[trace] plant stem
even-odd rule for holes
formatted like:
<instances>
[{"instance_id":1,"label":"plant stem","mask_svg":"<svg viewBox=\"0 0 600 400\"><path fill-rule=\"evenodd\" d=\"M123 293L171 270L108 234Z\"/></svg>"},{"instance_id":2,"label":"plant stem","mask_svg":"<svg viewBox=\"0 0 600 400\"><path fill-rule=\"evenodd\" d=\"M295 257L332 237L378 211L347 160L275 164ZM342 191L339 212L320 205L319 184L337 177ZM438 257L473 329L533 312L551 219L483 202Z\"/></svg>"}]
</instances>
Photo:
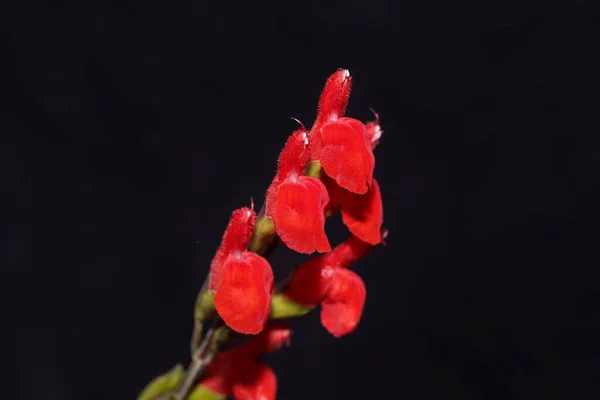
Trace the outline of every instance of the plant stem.
<instances>
[{"instance_id":1,"label":"plant stem","mask_svg":"<svg viewBox=\"0 0 600 400\"><path fill-rule=\"evenodd\" d=\"M212 325L204 337L200 345L193 354L191 362L186 372L184 380L176 396L176 400L185 400L191 391L194 385L211 362L214 355L213 342L215 335L216 328L220 321L218 317L213 320Z\"/></svg>"}]
</instances>

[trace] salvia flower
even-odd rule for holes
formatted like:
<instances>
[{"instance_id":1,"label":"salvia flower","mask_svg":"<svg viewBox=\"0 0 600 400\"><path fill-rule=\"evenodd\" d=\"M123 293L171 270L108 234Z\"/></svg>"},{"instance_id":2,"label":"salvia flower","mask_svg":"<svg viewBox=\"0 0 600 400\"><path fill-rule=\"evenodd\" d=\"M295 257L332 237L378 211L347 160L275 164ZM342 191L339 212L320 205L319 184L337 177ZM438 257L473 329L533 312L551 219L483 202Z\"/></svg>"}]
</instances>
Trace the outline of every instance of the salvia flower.
<instances>
[{"instance_id":1,"label":"salvia flower","mask_svg":"<svg viewBox=\"0 0 600 400\"><path fill-rule=\"evenodd\" d=\"M317 116L310 131L302 125L289 136L278 158L276 173L266 193L265 205L257 217L253 205L233 211L211 265L208 278L198 297L194 311L194 331L191 344L193 361L186 373L179 367L153 380L137 400L157 400L168 396L193 400L220 400L230 396L238 400L274 400L277 392L277 377L272 369L259 360L263 354L277 350L290 342L291 331L287 326L268 321L302 316L319 306L322 326L334 336L340 337L354 331L360 322L366 301L366 287L360 276L348 268L376 246L383 243L387 232L383 227L383 207L380 186L374 177L375 159L373 152L383 134L378 114L374 111L375 120L364 123L356 119L344 116L351 92L352 78L348 70L340 68L328 78L319 99ZM322 253L298 266L275 294L273 271L266 257L279 241L294 251L305 254ZM325 232L326 218L338 212L350 233L349 238L333 249ZM253 336L241 346L222 351L222 346L231 339L231 331ZM218 332L213 335L202 335L205 322L211 319ZM197 385L190 394L191 385Z\"/></svg>"},{"instance_id":2,"label":"salvia flower","mask_svg":"<svg viewBox=\"0 0 600 400\"><path fill-rule=\"evenodd\" d=\"M329 201L328 191L319 179L301 175L308 161L308 137L305 129L299 129L290 136L279 157L277 174L267 192L267 215L273 219L275 229L280 239L290 248L300 253L310 254L315 251L322 252L329 252L331 248L324 229L325 221L325 207Z\"/></svg>"},{"instance_id":3,"label":"salvia flower","mask_svg":"<svg viewBox=\"0 0 600 400\"><path fill-rule=\"evenodd\" d=\"M286 325L279 323L269 323L261 333L242 346L217 354L209 366L204 376L198 385L196 391L200 393L208 391L215 398L224 398L232 394L235 400L275 400L277 388L277 381L276 376L272 369L258 360L263 354L277 350L285 345L289 345L292 332Z\"/></svg>"},{"instance_id":4,"label":"salvia flower","mask_svg":"<svg viewBox=\"0 0 600 400\"><path fill-rule=\"evenodd\" d=\"M269 315L273 285L273 273L269 262L259 255L246 250L253 233L256 217L254 209L245 207L233 212L232 216L224 234L221 244L211 264L209 284L209 290L214 292L214 305L216 310L230 328L238 332L248 334L258 334L263 328Z\"/></svg>"},{"instance_id":5,"label":"salvia flower","mask_svg":"<svg viewBox=\"0 0 600 400\"><path fill-rule=\"evenodd\" d=\"M367 138L367 129L361 121L343 116L349 97L351 86L351 79L348 70L339 70L327 80L319 102L318 115L309 134L310 159L320 162L326 174L332 178L342 187L354 193L363 194L367 192L372 180L375 162L371 146Z\"/></svg>"},{"instance_id":6,"label":"salvia flower","mask_svg":"<svg viewBox=\"0 0 600 400\"><path fill-rule=\"evenodd\" d=\"M285 292L285 296L291 300L302 305L312 307L321 304L321 321L324 327L333 335L337 337L350 333L356 328L360 320L366 299L366 289L362 280L357 274L347 268L374 247L352 235L349 239L337 246L329 253L318 256L301 265L294 271L289 285Z\"/></svg>"}]
</instances>

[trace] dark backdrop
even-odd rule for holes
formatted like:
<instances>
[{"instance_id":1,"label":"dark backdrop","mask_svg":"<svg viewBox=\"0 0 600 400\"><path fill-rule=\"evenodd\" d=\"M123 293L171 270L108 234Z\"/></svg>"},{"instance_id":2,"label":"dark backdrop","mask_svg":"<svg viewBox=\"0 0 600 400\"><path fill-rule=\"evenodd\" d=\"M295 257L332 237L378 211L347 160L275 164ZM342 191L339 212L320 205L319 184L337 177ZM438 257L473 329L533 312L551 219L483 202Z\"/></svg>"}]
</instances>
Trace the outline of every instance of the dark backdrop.
<instances>
[{"instance_id":1,"label":"dark backdrop","mask_svg":"<svg viewBox=\"0 0 600 400\"><path fill-rule=\"evenodd\" d=\"M335 340L320 326L317 313L296 322L293 346L267 358L278 372L280 399L392 398L533 399L598 399L600 373L597 341L600 303L598 211L599 167L598 101L597 12L508 5L346 0L333 2L102 2L96 5L70 5L68 1L35 7L16 2L1 12L1 145L3 216L3 309L2 389L14 399L133 399L152 376L187 360L192 304L231 210L247 204L251 195L259 202L273 174L278 151L295 126L292 115L310 126L324 79L338 67L349 68L355 79L348 114L369 120L368 106L380 112L386 136L377 150L377 174L383 193L389 242L356 265L370 291L362 323L354 334ZM283 253L274 261L276 271L287 271L297 259Z\"/></svg>"}]
</instances>

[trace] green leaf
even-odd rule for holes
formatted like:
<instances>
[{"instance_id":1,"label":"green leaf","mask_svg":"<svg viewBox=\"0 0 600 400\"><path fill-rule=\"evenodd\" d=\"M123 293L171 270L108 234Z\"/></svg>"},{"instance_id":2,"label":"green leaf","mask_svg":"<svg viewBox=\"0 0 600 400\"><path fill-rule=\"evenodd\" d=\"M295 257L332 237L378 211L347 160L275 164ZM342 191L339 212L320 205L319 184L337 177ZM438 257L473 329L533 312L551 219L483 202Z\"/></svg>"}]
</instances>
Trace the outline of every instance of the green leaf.
<instances>
[{"instance_id":1,"label":"green leaf","mask_svg":"<svg viewBox=\"0 0 600 400\"><path fill-rule=\"evenodd\" d=\"M179 364L168 372L152 380L139 395L137 400L153 400L176 390L184 378L184 368Z\"/></svg>"},{"instance_id":2,"label":"green leaf","mask_svg":"<svg viewBox=\"0 0 600 400\"><path fill-rule=\"evenodd\" d=\"M216 393L205 387L199 384L188 396L187 400L220 400L225 399L226 396L222 396L221 394Z\"/></svg>"},{"instance_id":3,"label":"green leaf","mask_svg":"<svg viewBox=\"0 0 600 400\"><path fill-rule=\"evenodd\" d=\"M301 316L306 314L311 311L313 307L306 306L295 302L291 300L283 294L276 294L272 296L271 309L271 318L276 319L288 318Z\"/></svg>"}]
</instances>

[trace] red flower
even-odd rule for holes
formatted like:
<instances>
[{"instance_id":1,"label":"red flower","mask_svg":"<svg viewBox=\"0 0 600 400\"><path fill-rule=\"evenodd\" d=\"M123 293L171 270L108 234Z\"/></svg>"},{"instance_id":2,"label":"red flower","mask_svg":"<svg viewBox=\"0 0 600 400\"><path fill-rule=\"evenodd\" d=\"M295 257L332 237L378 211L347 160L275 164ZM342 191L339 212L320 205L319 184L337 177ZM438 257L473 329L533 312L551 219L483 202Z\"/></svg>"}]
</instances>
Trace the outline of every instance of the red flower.
<instances>
[{"instance_id":1,"label":"red flower","mask_svg":"<svg viewBox=\"0 0 600 400\"><path fill-rule=\"evenodd\" d=\"M297 268L294 272L290 283L285 293L289 299L303 305L311 307L321 303L322 307L321 320L324 327L336 337L349 333L355 329L361 317L366 297L366 289L360 277L346 268L374 247L370 244L366 243L352 235L348 240L340 244L329 253L316 257Z\"/></svg>"},{"instance_id":2,"label":"red flower","mask_svg":"<svg viewBox=\"0 0 600 400\"><path fill-rule=\"evenodd\" d=\"M274 279L272 270L267 260L257 254L247 251L239 253L234 253L227 258L222 269L221 284L214 297L215 308L228 326L235 331L246 334L257 334L262 330L269 316Z\"/></svg>"},{"instance_id":3,"label":"red flower","mask_svg":"<svg viewBox=\"0 0 600 400\"><path fill-rule=\"evenodd\" d=\"M199 385L215 394L225 397L231 394L238 400L275 400L277 388L277 380L273 371L267 366L256 361L262 354L276 350L290 342L291 330L285 325L277 323L267 325L263 331L243 346L217 354L207 369Z\"/></svg>"},{"instance_id":4,"label":"red flower","mask_svg":"<svg viewBox=\"0 0 600 400\"><path fill-rule=\"evenodd\" d=\"M282 241L291 249L301 253L309 254L315 251L322 252L330 251L331 247L324 231L325 219L325 207L329 200L327 190L321 181L313 177L301 176L308 160L307 141L307 132L303 129L299 129L290 136L279 158L277 174L267 192L267 215L273 219L275 230Z\"/></svg>"},{"instance_id":5,"label":"red flower","mask_svg":"<svg viewBox=\"0 0 600 400\"><path fill-rule=\"evenodd\" d=\"M375 165L375 161L370 144L367 140L367 132L363 123L355 119L344 117L328 122L321 127L319 133L323 147L319 149L313 157L319 160L325 172L331 177L342 187L352 192L362 194L366 193L371 182Z\"/></svg>"},{"instance_id":6,"label":"red flower","mask_svg":"<svg viewBox=\"0 0 600 400\"><path fill-rule=\"evenodd\" d=\"M346 269L337 268L333 272L330 282L329 289L325 298L321 304L321 320L324 327L335 337L339 337L354 331L360 320L363 311L366 298L366 288L361 278L353 271Z\"/></svg>"},{"instance_id":7,"label":"red flower","mask_svg":"<svg viewBox=\"0 0 600 400\"><path fill-rule=\"evenodd\" d=\"M230 328L238 332L248 334L256 334L262 330L269 316L271 299L273 287L273 272L267 260L260 256L246 250L254 229L256 216L253 210L247 207L234 211L224 235L220 246L211 264L209 284L209 290L215 292L214 302L216 310Z\"/></svg>"},{"instance_id":8,"label":"red flower","mask_svg":"<svg viewBox=\"0 0 600 400\"><path fill-rule=\"evenodd\" d=\"M375 163L371 146L367 138L367 129L363 123L355 119L342 117L349 98L351 83L351 78L347 70L339 70L328 79L320 99L318 115L309 135L310 159L320 161L324 171L342 187L356 193L362 194L368 192L368 186L371 182Z\"/></svg>"}]
</instances>

